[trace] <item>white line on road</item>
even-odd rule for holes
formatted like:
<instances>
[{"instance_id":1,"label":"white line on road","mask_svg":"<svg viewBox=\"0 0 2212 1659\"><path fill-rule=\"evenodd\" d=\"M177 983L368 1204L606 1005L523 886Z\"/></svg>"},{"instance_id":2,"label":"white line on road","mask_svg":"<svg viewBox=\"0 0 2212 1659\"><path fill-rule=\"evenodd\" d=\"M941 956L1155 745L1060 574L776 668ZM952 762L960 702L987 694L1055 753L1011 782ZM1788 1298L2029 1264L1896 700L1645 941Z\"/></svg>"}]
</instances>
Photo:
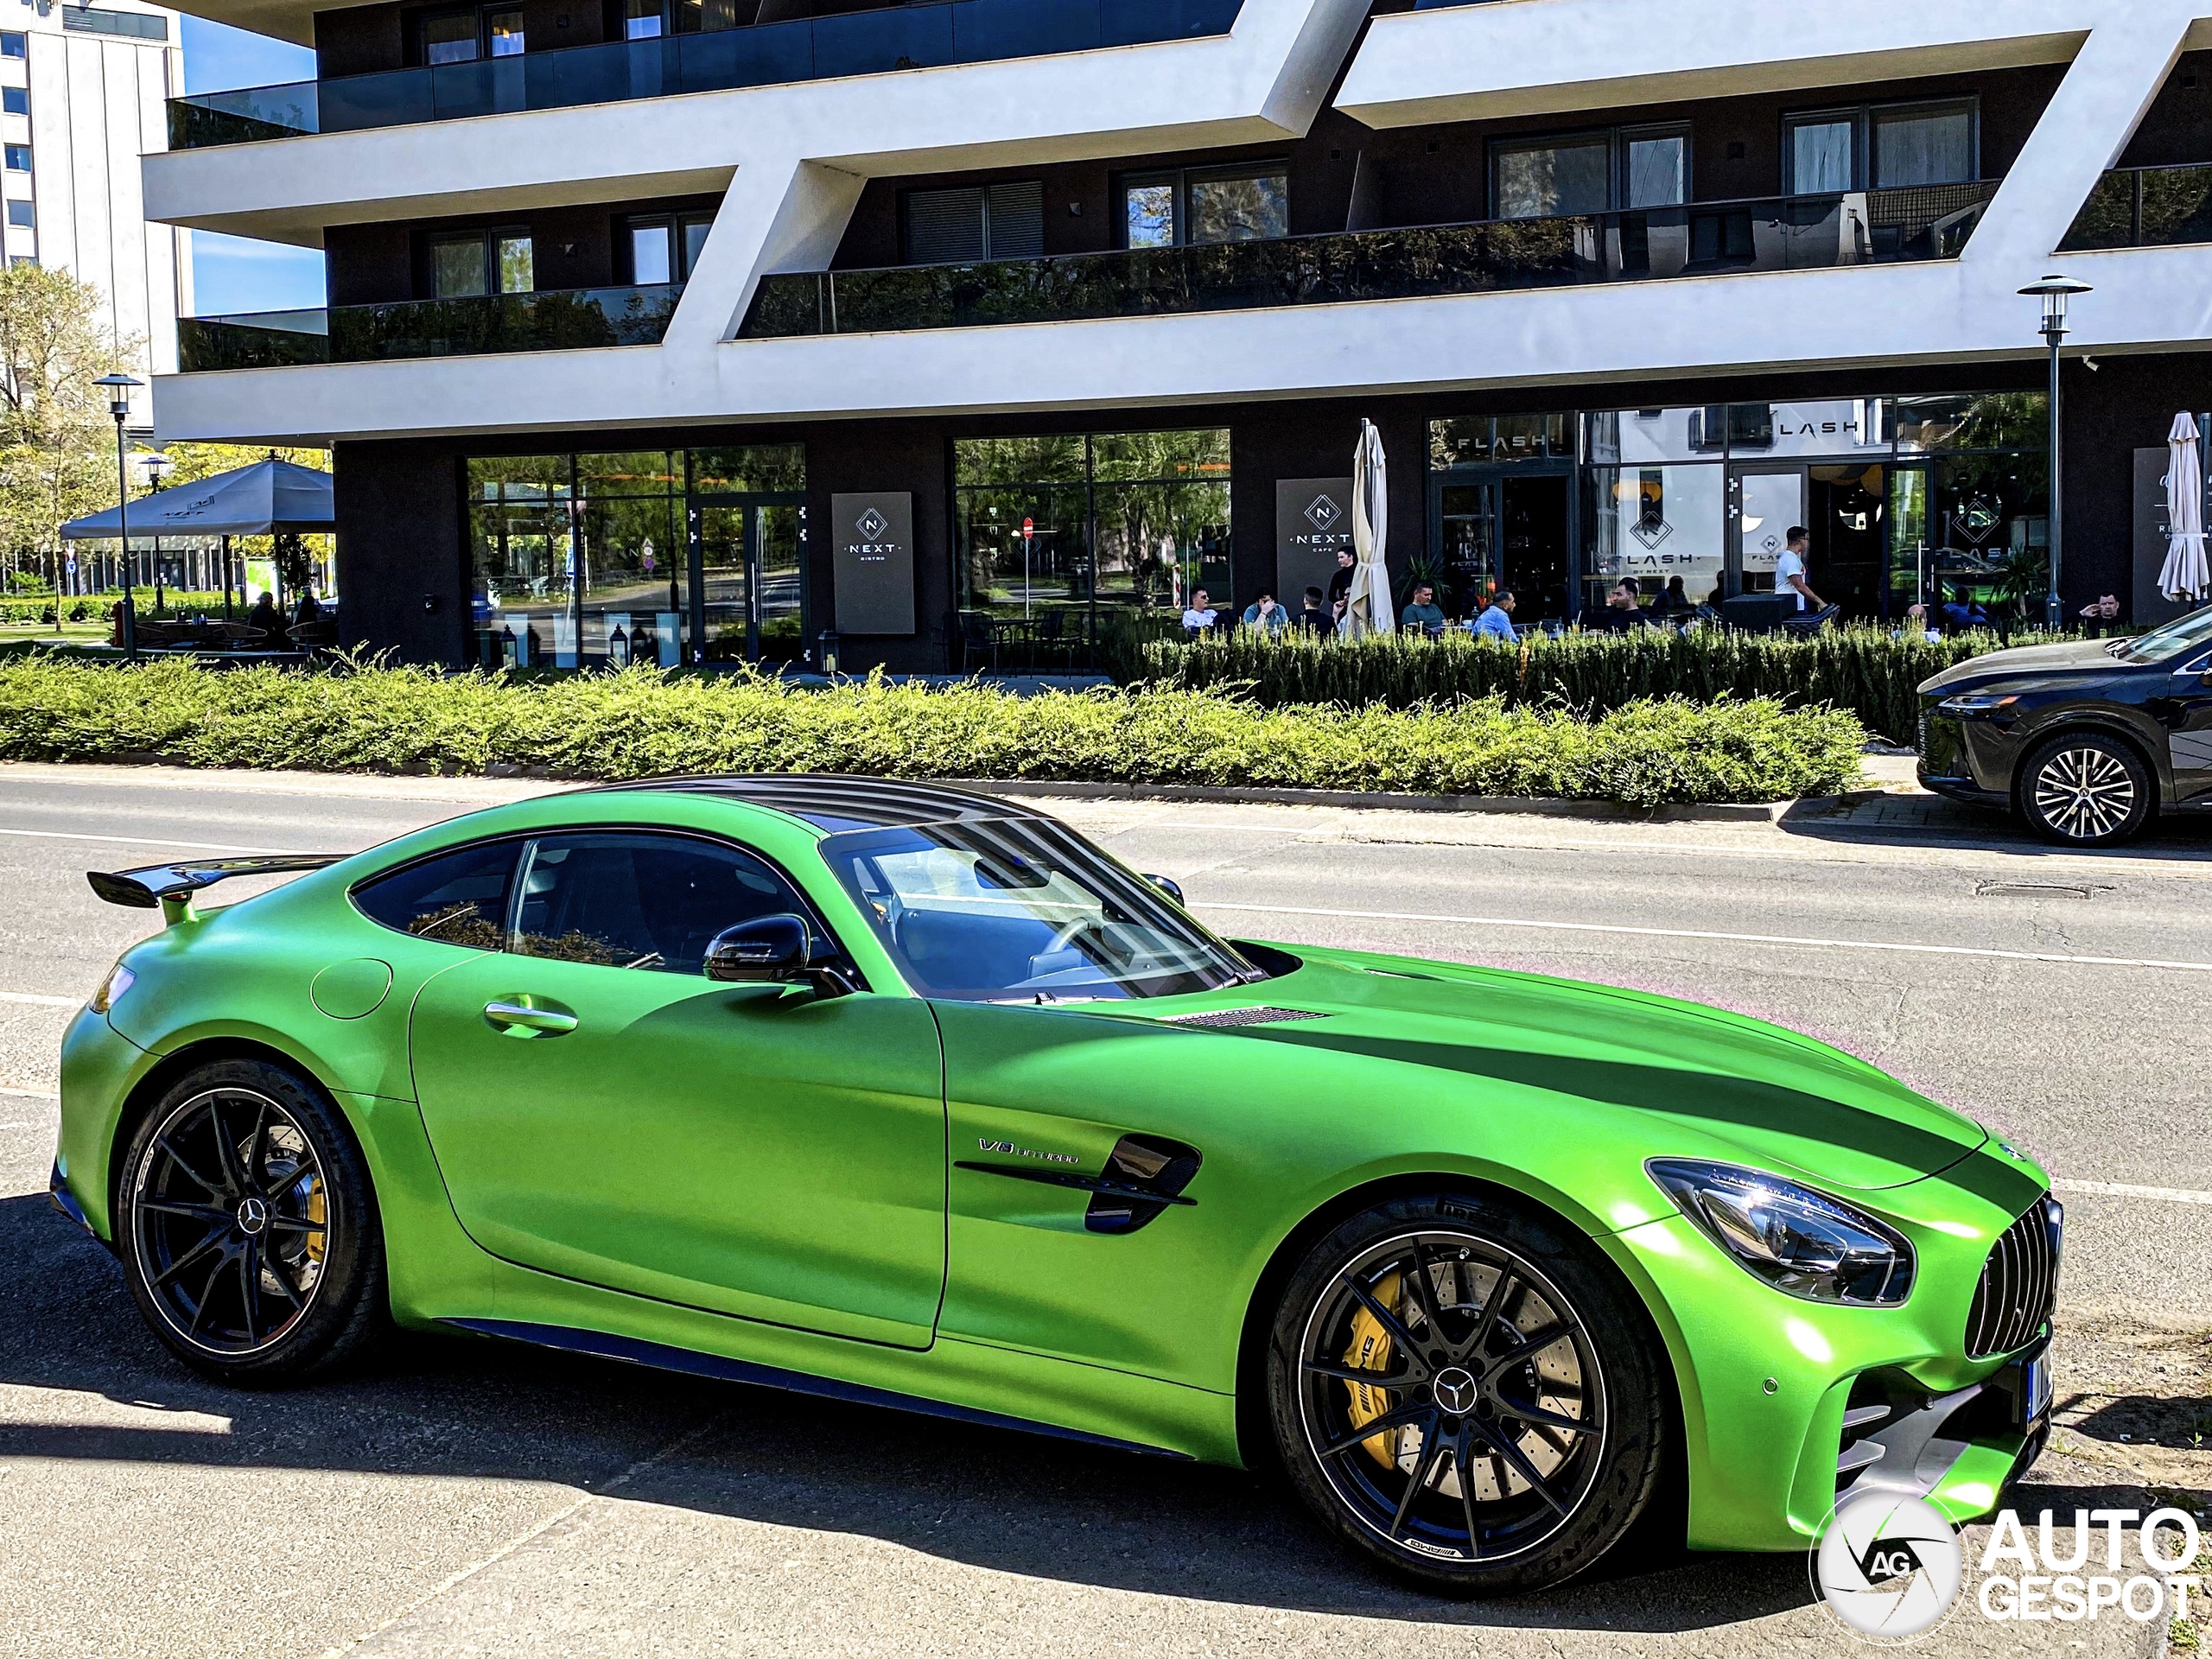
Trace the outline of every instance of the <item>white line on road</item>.
<instances>
[{"instance_id":1,"label":"white line on road","mask_svg":"<svg viewBox=\"0 0 2212 1659\"><path fill-rule=\"evenodd\" d=\"M248 847L131 836L119 836L0 829L0 836L179 849L251 855L282 854L298 849Z\"/></svg>"},{"instance_id":2,"label":"white line on road","mask_svg":"<svg viewBox=\"0 0 2212 1659\"><path fill-rule=\"evenodd\" d=\"M1998 949L1899 942L1823 938L1569 922L1522 918L1503 918L1215 902L1193 904L1193 909L1374 920L1417 922L1488 928L1561 931L1753 944L1804 949L1847 950L1953 956L2062 964L2110 966L2212 973L2212 962L2142 959L2008 950Z\"/></svg>"},{"instance_id":3,"label":"white line on road","mask_svg":"<svg viewBox=\"0 0 2212 1659\"><path fill-rule=\"evenodd\" d=\"M18 1099L35 1100L50 1103L58 1103L58 1094L53 1092L10 1089L0 1089L0 1099Z\"/></svg>"},{"instance_id":4,"label":"white line on road","mask_svg":"<svg viewBox=\"0 0 2212 1659\"><path fill-rule=\"evenodd\" d=\"M58 1007L75 1007L82 1003L83 998L60 997L35 994L0 991L0 1002Z\"/></svg>"},{"instance_id":5,"label":"white line on road","mask_svg":"<svg viewBox=\"0 0 2212 1659\"><path fill-rule=\"evenodd\" d=\"M2077 1192L2207 1206L2212 1206L2212 1192L2053 1178L2053 1188L2061 1193Z\"/></svg>"}]
</instances>

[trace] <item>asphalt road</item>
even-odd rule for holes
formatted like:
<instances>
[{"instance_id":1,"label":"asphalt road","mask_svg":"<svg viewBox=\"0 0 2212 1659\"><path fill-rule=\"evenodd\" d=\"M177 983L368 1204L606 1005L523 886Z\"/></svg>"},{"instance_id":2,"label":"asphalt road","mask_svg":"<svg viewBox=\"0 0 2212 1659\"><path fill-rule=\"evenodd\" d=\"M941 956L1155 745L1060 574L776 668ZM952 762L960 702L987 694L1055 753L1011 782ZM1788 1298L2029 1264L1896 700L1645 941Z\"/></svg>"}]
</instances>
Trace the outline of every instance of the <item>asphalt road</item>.
<instances>
[{"instance_id":1,"label":"asphalt road","mask_svg":"<svg viewBox=\"0 0 2212 1659\"><path fill-rule=\"evenodd\" d=\"M197 850L343 850L543 785L0 766L0 1652L30 1654L921 1653L1827 1654L1851 1648L1807 1598L1802 1560L1639 1554L1551 1598L1466 1608L1407 1593L1347 1561L1272 1489L1232 1471L1172 1467L900 1416L454 1340L404 1338L366 1374L296 1393L230 1394L176 1369L146 1334L111 1262L47 1205L56 1039L72 1009L152 917L99 905L80 874ZM2212 1255L2206 1007L2212 999L2212 824L2177 830L2128 854L2055 855L1991 823L1907 804L1785 825L1654 824L1268 807L1070 801L1058 809L1141 868L1174 876L1223 932L1454 957L1667 990L1779 1020L1866 1056L2031 1150L2057 1175L2072 1217L2059 1357L2062 1430L2027 1504L2145 1506L2151 1491L2212 1508L2212 1315L2202 1294ZM1955 1618L1923 1652L2163 1652L2164 1632L2130 1624L2000 1627Z\"/></svg>"}]
</instances>

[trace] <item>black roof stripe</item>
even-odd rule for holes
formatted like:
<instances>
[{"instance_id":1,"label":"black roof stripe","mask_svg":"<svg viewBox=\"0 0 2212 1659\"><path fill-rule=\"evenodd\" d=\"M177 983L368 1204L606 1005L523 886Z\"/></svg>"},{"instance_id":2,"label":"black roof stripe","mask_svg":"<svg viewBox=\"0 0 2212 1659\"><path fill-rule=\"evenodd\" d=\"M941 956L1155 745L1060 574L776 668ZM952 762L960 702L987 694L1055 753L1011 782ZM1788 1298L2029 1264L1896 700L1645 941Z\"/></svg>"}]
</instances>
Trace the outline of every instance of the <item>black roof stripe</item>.
<instances>
[{"instance_id":1,"label":"black roof stripe","mask_svg":"<svg viewBox=\"0 0 2212 1659\"><path fill-rule=\"evenodd\" d=\"M597 785L592 792L613 791L670 791L721 796L781 811L810 821L821 817L885 827L978 818L1034 818L1046 816L1018 803L976 792L934 785L843 774L791 773L757 775L683 775Z\"/></svg>"}]
</instances>

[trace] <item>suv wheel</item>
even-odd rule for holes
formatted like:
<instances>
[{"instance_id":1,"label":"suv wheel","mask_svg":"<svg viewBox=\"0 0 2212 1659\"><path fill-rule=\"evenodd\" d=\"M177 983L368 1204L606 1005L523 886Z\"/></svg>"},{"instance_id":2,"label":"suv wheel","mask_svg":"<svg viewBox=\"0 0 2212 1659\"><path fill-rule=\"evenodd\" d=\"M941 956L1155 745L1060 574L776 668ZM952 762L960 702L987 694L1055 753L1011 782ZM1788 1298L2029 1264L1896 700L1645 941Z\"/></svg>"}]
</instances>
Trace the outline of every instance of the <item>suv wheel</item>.
<instances>
[{"instance_id":1,"label":"suv wheel","mask_svg":"<svg viewBox=\"0 0 2212 1659\"><path fill-rule=\"evenodd\" d=\"M1547 1589L1587 1568L1618 1541L1649 1502L1658 1478L1667 1430L1665 1393L1642 1312L1583 1240L1568 1238L1556 1224L1488 1198L1454 1193L1388 1200L1343 1223L1314 1249L1287 1284L1270 1338L1267 1396L1277 1447L1292 1481L1313 1512L1352 1548L1428 1591L1467 1597Z\"/></svg>"},{"instance_id":2,"label":"suv wheel","mask_svg":"<svg viewBox=\"0 0 2212 1659\"><path fill-rule=\"evenodd\" d=\"M2037 834L2049 842L2076 847L2113 845L2133 837L2146 826L2155 809L2155 779L2131 747L2115 738L2088 730L2060 734L2036 748L2022 767L2015 790L2020 811Z\"/></svg>"}]
</instances>

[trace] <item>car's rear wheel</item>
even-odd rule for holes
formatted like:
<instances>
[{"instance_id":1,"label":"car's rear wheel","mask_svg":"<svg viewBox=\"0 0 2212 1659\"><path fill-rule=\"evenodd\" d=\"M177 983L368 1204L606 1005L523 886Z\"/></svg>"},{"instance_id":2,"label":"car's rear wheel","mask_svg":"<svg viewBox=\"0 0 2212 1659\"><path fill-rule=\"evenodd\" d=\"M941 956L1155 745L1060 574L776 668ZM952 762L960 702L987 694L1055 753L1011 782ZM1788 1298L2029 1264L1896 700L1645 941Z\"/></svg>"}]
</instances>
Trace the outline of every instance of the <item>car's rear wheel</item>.
<instances>
[{"instance_id":1,"label":"car's rear wheel","mask_svg":"<svg viewBox=\"0 0 2212 1659\"><path fill-rule=\"evenodd\" d=\"M2035 748L2021 769L2017 791L2019 810L2031 828L2044 840L2079 847L2117 844L2139 833L2147 824L2155 809L2155 781L2144 761L2127 743L2101 733L2081 731L2062 734Z\"/></svg>"},{"instance_id":2,"label":"car's rear wheel","mask_svg":"<svg viewBox=\"0 0 2212 1659\"><path fill-rule=\"evenodd\" d=\"M1667 1431L1666 1398L1642 1313L1588 1246L1530 1211L1467 1194L1390 1199L1345 1221L1317 1245L1288 1281L1271 1335L1268 1396L1278 1449L1293 1482L1314 1511L1353 1548L1423 1587L1463 1597L1508 1593L1553 1586L1593 1564L1630 1528L1658 1483Z\"/></svg>"},{"instance_id":3,"label":"car's rear wheel","mask_svg":"<svg viewBox=\"0 0 2212 1659\"><path fill-rule=\"evenodd\" d=\"M160 1339L188 1366L238 1385L277 1383L350 1357L380 1329L387 1311L381 1227L365 1166L332 1103L308 1080L271 1064L241 1058L200 1066L169 1087L141 1123L125 1158L119 1192L118 1243L133 1295Z\"/></svg>"}]
</instances>

